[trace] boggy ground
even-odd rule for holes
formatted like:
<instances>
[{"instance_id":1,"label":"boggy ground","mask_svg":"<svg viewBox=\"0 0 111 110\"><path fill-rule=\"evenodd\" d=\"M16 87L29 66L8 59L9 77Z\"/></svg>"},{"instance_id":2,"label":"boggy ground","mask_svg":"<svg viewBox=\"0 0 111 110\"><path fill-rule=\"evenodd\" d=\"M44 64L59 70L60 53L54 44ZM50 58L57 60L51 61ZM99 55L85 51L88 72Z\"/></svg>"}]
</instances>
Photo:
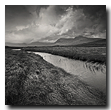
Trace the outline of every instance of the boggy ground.
<instances>
[{"instance_id":1,"label":"boggy ground","mask_svg":"<svg viewBox=\"0 0 111 110\"><path fill-rule=\"evenodd\" d=\"M43 52L50 53L54 55L58 55L69 58L79 60L90 62L96 63L95 62L102 64L105 64L106 66L106 47L82 47L66 46L44 46L42 47L25 47L22 49L28 51Z\"/></svg>"},{"instance_id":2,"label":"boggy ground","mask_svg":"<svg viewBox=\"0 0 111 110\"><path fill-rule=\"evenodd\" d=\"M6 105L106 105L106 95L101 92L98 90L89 86L80 80L79 80L77 76L72 75L59 68L58 68L47 62L41 57L32 53L28 53L24 51L13 51L10 49L6 49L5 64L6 73L5 74L5 100Z\"/></svg>"}]
</instances>

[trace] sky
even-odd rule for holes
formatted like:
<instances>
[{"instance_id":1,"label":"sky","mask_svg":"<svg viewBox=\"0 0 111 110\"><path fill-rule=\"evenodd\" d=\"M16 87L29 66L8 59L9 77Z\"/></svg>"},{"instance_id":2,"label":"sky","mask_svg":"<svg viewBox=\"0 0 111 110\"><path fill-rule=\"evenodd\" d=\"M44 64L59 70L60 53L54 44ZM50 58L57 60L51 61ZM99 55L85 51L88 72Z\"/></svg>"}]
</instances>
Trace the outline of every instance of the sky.
<instances>
[{"instance_id":1,"label":"sky","mask_svg":"<svg viewBox=\"0 0 111 110\"><path fill-rule=\"evenodd\" d=\"M5 8L5 42L16 43L29 43L38 41L41 42L55 42L57 39L62 38L74 38L81 35L85 37L94 38L106 38L106 6L104 5L57 5L49 5L51 6L45 5L6 5Z\"/></svg>"}]
</instances>

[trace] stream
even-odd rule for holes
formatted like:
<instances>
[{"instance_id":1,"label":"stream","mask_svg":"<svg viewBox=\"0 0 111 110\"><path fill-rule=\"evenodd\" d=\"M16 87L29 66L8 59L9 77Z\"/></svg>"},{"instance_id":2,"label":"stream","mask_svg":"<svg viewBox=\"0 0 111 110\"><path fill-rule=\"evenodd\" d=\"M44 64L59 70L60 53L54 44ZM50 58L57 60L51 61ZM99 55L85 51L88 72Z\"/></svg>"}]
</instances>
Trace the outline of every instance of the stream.
<instances>
[{"instance_id":1,"label":"stream","mask_svg":"<svg viewBox=\"0 0 111 110\"><path fill-rule=\"evenodd\" d=\"M94 87L105 93L106 93L106 68L103 69L105 69L105 73L104 73L100 70L96 70L94 71L96 72L92 71L86 67L86 63L83 61L76 60L63 57L62 56L54 55L48 53L38 52L34 52L28 51L28 53L34 53L39 55L43 57L43 59L52 64L55 66L56 66L63 69L67 72L74 75L78 76L78 78L85 82L89 85ZM13 50L15 50L14 48Z\"/></svg>"}]
</instances>

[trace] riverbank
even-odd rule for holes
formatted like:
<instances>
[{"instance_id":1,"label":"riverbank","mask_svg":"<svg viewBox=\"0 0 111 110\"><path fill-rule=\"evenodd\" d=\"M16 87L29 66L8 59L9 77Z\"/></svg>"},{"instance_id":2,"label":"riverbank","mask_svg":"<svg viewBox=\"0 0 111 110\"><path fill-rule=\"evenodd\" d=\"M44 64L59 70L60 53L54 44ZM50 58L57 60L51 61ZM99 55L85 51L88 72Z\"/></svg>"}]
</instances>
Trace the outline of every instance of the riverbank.
<instances>
[{"instance_id":1,"label":"riverbank","mask_svg":"<svg viewBox=\"0 0 111 110\"><path fill-rule=\"evenodd\" d=\"M81 47L67 46L68 47L62 46L64 47L60 46L46 46L48 47L42 46L44 47L25 47L22 49L28 51L43 52L50 53L54 55L57 55L73 59L78 60L90 62L104 64L106 65L106 47Z\"/></svg>"},{"instance_id":2,"label":"riverbank","mask_svg":"<svg viewBox=\"0 0 111 110\"><path fill-rule=\"evenodd\" d=\"M47 62L40 56L32 53L28 53L25 51L14 51L10 49L6 49L5 64L5 73L5 81L6 85L5 86L6 104L9 105L106 105L106 95L98 90L88 85L79 79L77 76L69 74L60 68L58 68Z\"/></svg>"},{"instance_id":3,"label":"riverbank","mask_svg":"<svg viewBox=\"0 0 111 110\"><path fill-rule=\"evenodd\" d=\"M57 67L61 68L67 72L73 75L76 75L80 80L85 82L89 85L94 87L100 90L105 93L106 93L106 66L102 64L92 63L90 63L78 60L71 59L64 57L56 55L49 54L49 53L38 52L34 52L26 51L29 53L33 53L41 56L41 58L42 56L44 60L52 64Z\"/></svg>"}]
</instances>

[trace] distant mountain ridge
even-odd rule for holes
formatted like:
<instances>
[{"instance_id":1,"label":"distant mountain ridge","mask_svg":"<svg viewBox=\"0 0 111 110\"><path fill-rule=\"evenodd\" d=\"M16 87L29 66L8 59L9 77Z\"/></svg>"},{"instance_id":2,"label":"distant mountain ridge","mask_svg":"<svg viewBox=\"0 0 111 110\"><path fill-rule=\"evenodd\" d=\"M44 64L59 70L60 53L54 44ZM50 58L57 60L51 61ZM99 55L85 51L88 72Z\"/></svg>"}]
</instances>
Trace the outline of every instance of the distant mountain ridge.
<instances>
[{"instance_id":1,"label":"distant mountain ridge","mask_svg":"<svg viewBox=\"0 0 111 110\"><path fill-rule=\"evenodd\" d=\"M85 43L75 45L73 46L80 47L106 47L107 43L106 45L106 39L102 39L100 40L99 40L91 42Z\"/></svg>"},{"instance_id":2,"label":"distant mountain ridge","mask_svg":"<svg viewBox=\"0 0 111 110\"><path fill-rule=\"evenodd\" d=\"M55 43L58 45L74 45L86 43L95 41L100 40L102 39L100 38L90 38L79 36L78 37L72 38L62 38L58 39Z\"/></svg>"},{"instance_id":3,"label":"distant mountain ridge","mask_svg":"<svg viewBox=\"0 0 111 110\"><path fill-rule=\"evenodd\" d=\"M6 46L22 47L33 46L54 46L58 45L62 46L65 45L63 46L68 45L77 45L82 44L86 43L84 44L97 41L100 41L103 39L99 38L89 38L81 36L78 36L74 38L61 38L57 40L57 41L53 43L43 42L33 42L29 44L23 43L10 43L6 42L5 45ZM101 41L103 42L105 42L105 40Z\"/></svg>"},{"instance_id":4,"label":"distant mountain ridge","mask_svg":"<svg viewBox=\"0 0 111 110\"><path fill-rule=\"evenodd\" d=\"M12 46L23 47L27 46L26 43L15 43L5 42L5 46Z\"/></svg>"},{"instance_id":5,"label":"distant mountain ridge","mask_svg":"<svg viewBox=\"0 0 111 110\"><path fill-rule=\"evenodd\" d=\"M35 45L40 46L48 46L49 44L49 46L54 44L53 43L43 42L33 42L27 45L32 46L37 46Z\"/></svg>"}]
</instances>

